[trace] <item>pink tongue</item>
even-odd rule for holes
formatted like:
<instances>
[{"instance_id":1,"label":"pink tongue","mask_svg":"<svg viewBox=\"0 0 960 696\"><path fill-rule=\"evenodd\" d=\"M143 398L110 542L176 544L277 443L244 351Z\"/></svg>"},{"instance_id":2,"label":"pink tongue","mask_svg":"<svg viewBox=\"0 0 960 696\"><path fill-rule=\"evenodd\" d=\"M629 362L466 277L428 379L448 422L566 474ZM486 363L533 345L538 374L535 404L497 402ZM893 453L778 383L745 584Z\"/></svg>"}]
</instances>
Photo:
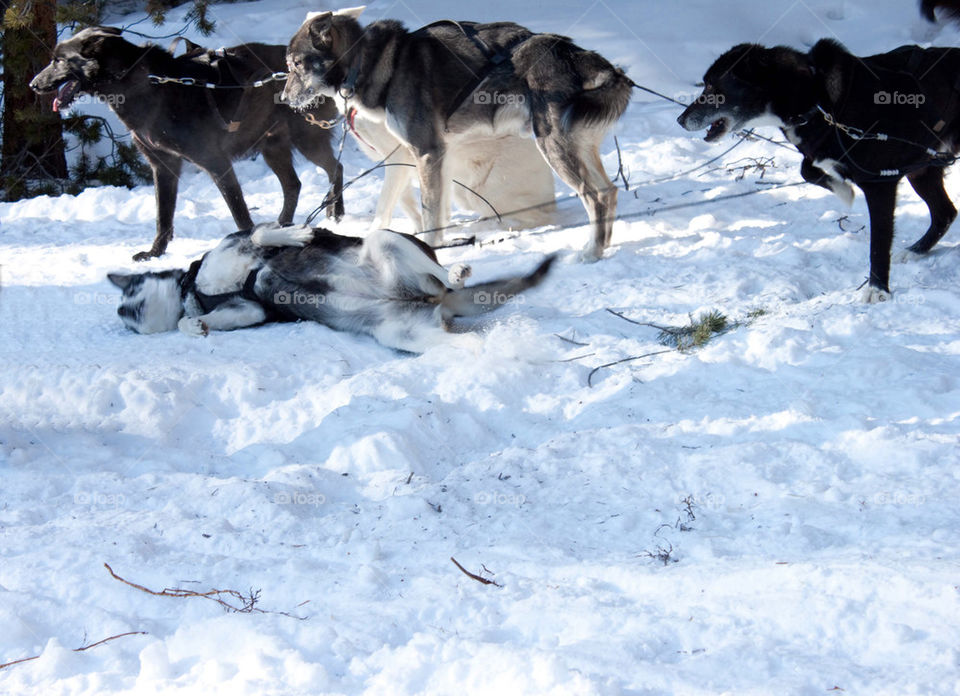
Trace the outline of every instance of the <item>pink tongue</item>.
<instances>
[{"instance_id":1,"label":"pink tongue","mask_svg":"<svg viewBox=\"0 0 960 696\"><path fill-rule=\"evenodd\" d=\"M59 97L55 97L53 101L52 109L54 112L58 112L61 101L60 101Z\"/></svg>"}]
</instances>

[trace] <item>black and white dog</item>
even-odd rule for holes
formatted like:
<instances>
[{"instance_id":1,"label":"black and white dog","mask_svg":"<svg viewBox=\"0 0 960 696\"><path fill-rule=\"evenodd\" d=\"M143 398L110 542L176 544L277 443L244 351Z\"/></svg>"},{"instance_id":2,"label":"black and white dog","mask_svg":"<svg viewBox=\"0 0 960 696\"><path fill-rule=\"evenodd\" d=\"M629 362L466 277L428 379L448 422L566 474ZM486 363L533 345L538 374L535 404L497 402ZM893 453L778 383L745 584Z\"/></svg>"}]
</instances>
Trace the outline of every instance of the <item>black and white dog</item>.
<instances>
[{"instance_id":1,"label":"black and white dog","mask_svg":"<svg viewBox=\"0 0 960 696\"><path fill-rule=\"evenodd\" d=\"M384 123L391 134L408 148L418 166L424 228L435 231L430 243L439 243L449 209L450 181L445 156L454 141L483 139L503 134L532 135L551 168L580 195L593 227L593 236L584 253L585 260L597 260L609 244L618 193L603 169L598 148L605 135L627 107L633 84L624 73L595 52L584 50L562 35L538 34L512 23L437 22L412 32L396 21L381 20L364 27L356 20L363 8L311 15L290 41L287 52L288 77L283 97L296 109L310 108L320 97L342 97L344 114L354 109L365 119Z\"/></svg>"},{"instance_id":2,"label":"black and white dog","mask_svg":"<svg viewBox=\"0 0 960 696\"><path fill-rule=\"evenodd\" d=\"M233 159L259 151L282 185L283 201L278 221L289 224L293 218L302 186L292 163L292 147L327 172L334 202L327 210L338 219L342 214L342 169L331 145L331 131L306 122L305 116L317 123L337 117L334 104L315 104L308 114L298 114L278 100L283 81L268 79L284 68L285 47L250 43L214 52L196 48L178 57L155 45L138 46L125 40L116 27L91 27L56 45L51 63L32 79L31 88L40 93L57 92L54 110L66 109L81 94L94 95L107 102L131 132L134 143L146 158L153 172L157 207L157 233L151 249L134 255L136 261L162 255L174 233L173 222L182 160L196 164L214 179L239 229L253 229L253 222L231 163ZM196 86L178 83L183 78L194 81ZM207 89L206 84L219 85L224 89ZM173 81L154 84L156 77Z\"/></svg>"},{"instance_id":3,"label":"black and white dog","mask_svg":"<svg viewBox=\"0 0 960 696\"><path fill-rule=\"evenodd\" d=\"M261 226L254 231L232 233L188 269L136 274L110 274L107 278L124 293L118 313L125 325L142 334L179 330L190 335L206 335L209 331L237 329L272 321L313 320L337 330L369 334L385 346L418 353L441 342L454 317L481 315L515 299L518 294L541 283L555 259L548 256L531 274L463 287L471 268L461 264L449 270L439 265L432 250L417 238L389 231L378 231L363 239L337 235L321 228Z\"/></svg>"},{"instance_id":4,"label":"black and white dog","mask_svg":"<svg viewBox=\"0 0 960 696\"><path fill-rule=\"evenodd\" d=\"M777 125L804 156L800 173L805 180L833 191L848 202L854 197L850 181L864 192L870 216L870 276L863 297L867 303L890 299L889 278L897 184L905 176L930 209L931 223L927 232L908 249L917 254L926 253L942 238L958 213L943 188L944 166L951 163L960 146L960 54L954 49L905 46L884 54L867 57L855 57L834 40L820 40L807 54L785 47L768 48L744 43L723 54L705 73L703 94L679 116L679 123L688 130L707 128L707 142L746 126Z\"/></svg>"}]
</instances>

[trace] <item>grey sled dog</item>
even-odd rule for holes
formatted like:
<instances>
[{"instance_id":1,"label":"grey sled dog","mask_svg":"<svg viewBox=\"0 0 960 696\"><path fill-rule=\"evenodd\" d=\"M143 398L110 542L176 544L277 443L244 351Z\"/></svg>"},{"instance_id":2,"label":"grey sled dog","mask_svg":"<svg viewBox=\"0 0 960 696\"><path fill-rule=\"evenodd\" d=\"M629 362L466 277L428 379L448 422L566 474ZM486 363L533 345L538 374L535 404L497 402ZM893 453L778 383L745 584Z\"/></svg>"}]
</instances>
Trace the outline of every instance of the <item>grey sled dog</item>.
<instances>
[{"instance_id":1,"label":"grey sled dog","mask_svg":"<svg viewBox=\"0 0 960 696\"><path fill-rule=\"evenodd\" d=\"M449 270L438 264L432 249L412 236L383 230L362 239L338 235L321 228L263 225L252 231L234 232L187 269L133 274L109 274L108 279L124 293L117 313L128 328L144 334L178 330L191 335L207 335L210 331L236 329L272 321L313 320L337 330L369 334L385 346L418 354L439 343L455 317L480 315L513 300L516 295L541 283L555 258L549 255L531 274L463 287L471 268L461 264Z\"/></svg>"},{"instance_id":2,"label":"grey sled dog","mask_svg":"<svg viewBox=\"0 0 960 696\"><path fill-rule=\"evenodd\" d=\"M444 156L454 143L506 135L532 134L541 153L557 174L577 192L587 211L594 233L583 254L584 260L598 260L609 246L618 192L604 171L598 149L602 139L627 108L633 84L623 72L596 53L576 46L568 37L536 33L510 22L483 24L445 20L411 32L395 20L380 20L362 28L357 19L363 7L310 15L291 40L287 50L288 77L282 97L296 109L308 109L321 97L341 97L344 114L355 108L363 119L384 123L391 134L408 148L419 169L423 226L434 233L429 243L438 244L449 208L450 185Z\"/></svg>"}]
</instances>

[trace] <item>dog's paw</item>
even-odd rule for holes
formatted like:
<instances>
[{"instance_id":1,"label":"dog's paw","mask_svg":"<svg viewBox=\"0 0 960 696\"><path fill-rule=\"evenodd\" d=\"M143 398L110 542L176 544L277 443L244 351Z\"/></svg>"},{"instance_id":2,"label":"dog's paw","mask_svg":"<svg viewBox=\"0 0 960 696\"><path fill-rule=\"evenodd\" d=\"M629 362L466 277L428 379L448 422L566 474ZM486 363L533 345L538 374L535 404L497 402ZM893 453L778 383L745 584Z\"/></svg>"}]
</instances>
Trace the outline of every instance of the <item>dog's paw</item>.
<instances>
[{"instance_id":1,"label":"dog's paw","mask_svg":"<svg viewBox=\"0 0 960 696\"><path fill-rule=\"evenodd\" d=\"M580 251L577 257L577 261L581 263L586 263L588 264L598 262L603 256L603 250L597 250L592 244Z\"/></svg>"},{"instance_id":2,"label":"dog's paw","mask_svg":"<svg viewBox=\"0 0 960 696\"><path fill-rule=\"evenodd\" d=\"M184 317L179 320L178 325L179 331L185 334L199 337L209 335L209 327L198 317Z\"/></svg>"},{"instance_id":3,"label":"dog's paw","mask_svg":"<svg viewBox=\"0 0 960 696\"><path fill-rule=\"evenodd\" d=\"M142 262L147 261L162 255L152 250L148 251L142 251L137 253L133 255L132 259L136 262Z\"/></svg>"},{"instance_id":4,"label":"dog's paw","mask_svg":"<svg viewBox=\"0 0 960 696\"><path fill-rule=\"evenodd\" d=\"M902 264L915 262L923 256L909 249L905 249L894 254L891 259L893 263Z\"/></svg>"},{"instance_id":5,"label":"dog's paw","mask_svg":"<svg viewBox=\"0 0 960 696\"><path fill-rule=\"evenodd\" d=\"M890 301L892 299L892 295L890 292L868 284L864 290L861 297L862 301L867 304L876 304Z\"/></svg>"},{"instance_id":6,"label":"dog's paw","mask_svg":"<svg viewBox=\"0 0 960 696\"><path fill-rule=\"evenodd\" d=\"M262 247L304 246L313 240L313 229L307 225L281 227L274 224L258 226L251 236L251 241L255 244Z\"/></svg>"},{"instance_id":7,"label":"dog's paw","mask_svg":"<svg viewBox=\"0 0 960 696\"><path fill-rule=\"evenodd\" d=\"M855 198L855 191L852 185L845 181L832 180L829 185L834 194L849 207L852 206Z\"/></svg>"},{"instance_id":8,"label":"dog's paw","mask_svg":"<svg viewBox=\"0 0 960 696\"><path fill-rule=\"evenodd\" d=\"M470 277L472 273L472 269L469 265L460 263L462 264L457 264L450 268L448 276L449 285L454 289L459 289L463 287L466 279Z\"/></svg>"}]
</instances>

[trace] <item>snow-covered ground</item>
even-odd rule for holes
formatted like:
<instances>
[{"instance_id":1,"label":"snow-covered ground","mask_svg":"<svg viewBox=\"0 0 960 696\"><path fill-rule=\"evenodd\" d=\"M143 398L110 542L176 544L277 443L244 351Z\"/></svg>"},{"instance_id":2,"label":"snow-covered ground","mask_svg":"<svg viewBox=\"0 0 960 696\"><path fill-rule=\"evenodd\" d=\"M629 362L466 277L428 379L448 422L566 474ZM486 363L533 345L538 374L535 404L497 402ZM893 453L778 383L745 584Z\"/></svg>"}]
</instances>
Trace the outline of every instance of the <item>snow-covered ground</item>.
<instances>
[{"instance_id":1,"label":"snow-covered ground","mask_svg":"<svg viewBox=\"0 0 960 696\"><path fill-rule=\"evenodd\" d=\"M39 659L0 669L1 694L824 694L960 694L960 251L956 229L928 257L893 267L894 302L864 306L855 291L867 272L866 208L860 196L851 209L814 186L788 188L617 222L608 259L590 266L573 261L589 232L585 226L443 251L442 262L471 262L478 280L530 267L545 253L561 249L565 260L543 286L481 324L474 345L440 345L418 357L399 355L368 339L309 324L271 326L195 339L178 334L139 336L123 330L106 272L134 267L129 256L150 243L154 230L153 190L148 186L0 204L0 664L39 654ZM960 33L921 24L913 0L706 1L625 0L459 3L371 2L366 20L394 16L414 27L440 18L516 20L538 30L563 32L624 66L635 80L673 96L694 95L702 72L720 52L743 40L804 46L834 35L861 54L922 40L955 46ZM677 107L638 91L617 132L632 189L619 195L622 215L760 189L757 169L738 180L729 168L772 157L762 182L796 182L799 156L762 141L746 143L718 162L675 181L648 186L641 182L695 167L735 142L711 146L676 126ZM233 229L229 213L209 179L192 169L184 177L170 252L149 268L184 266ZM299 0L215 6L217 46L252 40L285 42L315 3ZM590 372L599 365L662 350L656 329L627 322L607 309L639 322L679 325L709 309L742 321L760 308L766 313L691 353L668 352ZM260 591L257 608L276 613L227 613L210 600L152 596L112 578L104 567L148 589ZM278 212L278 185L261 160L236 165L256 219L269 220ZM373 174L349 189L343 233L363 233L371 220L380 180ZM925 208L905 184L899 208L897 250L918 238L927 225ZM326 191L326 179L304 163L300 220ZM345 157L348 178L370 165L348 141ZM583 220L583 210L558 184L567 221ZM481 584L458 570L450 557L498 585ZM609 172L618 169L613 139L603 146ZM143 631L79 653L73 649L132 631ZM157 34L181 26L181 8Z\"/></svg>"}]
</instances>

